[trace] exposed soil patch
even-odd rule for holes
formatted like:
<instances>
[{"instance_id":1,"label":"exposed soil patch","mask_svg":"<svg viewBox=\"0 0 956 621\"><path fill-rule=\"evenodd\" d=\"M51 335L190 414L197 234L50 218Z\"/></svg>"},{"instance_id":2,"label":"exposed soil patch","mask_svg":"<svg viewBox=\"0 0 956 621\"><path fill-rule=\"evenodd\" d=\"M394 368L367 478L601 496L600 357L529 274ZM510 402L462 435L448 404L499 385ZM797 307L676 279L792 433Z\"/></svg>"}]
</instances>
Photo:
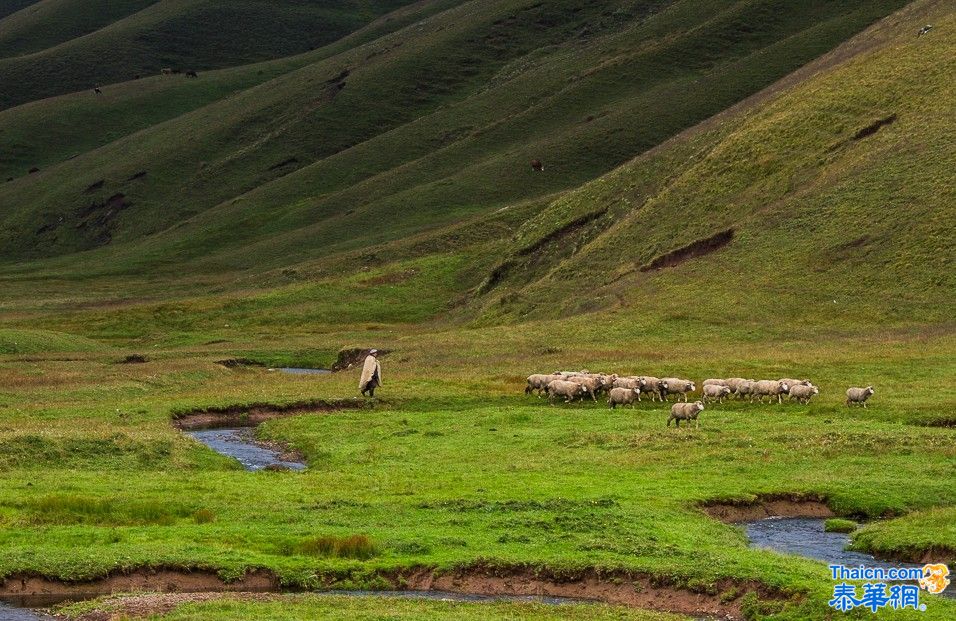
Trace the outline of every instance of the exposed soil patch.
<instances>
[{"instance_id":1,"label":"exposed soil patch","mask_svg":"<svg viewBox=\"0 0 956 621\"><path fill-rule=\"evenodd\" d=\"M230 369L250 366L257 367L266 367L264 363L254 360L246 358L234 358L232 359L228 359L216 361L216 363Z\"/></svg>"},{"instance_id":2,"label":"exposed soil patch","mask_svg":"<svg viewBox=\"0 0 956 621\"><path fill-rule=\"evenodd\" d=\"M523 248L517 252L518 256L526 256L536 252L546 245L552 242L571 235L588 224L607 213L607 209L586 214L551 232L527 247Z\"/></svg>"},{"instance_id":3,"label":"exposed soil patch","mask_svg":"<svg viewBox=\"0 0 956 621\"><path fill-rule=\"evenodd\" d=\"M641 273L676 266L690 259L700 257L716 251L730 243L733 239L735 231L731 228L704 239L695 241L687 245L657 257L651 263L640 268Z\"/></svg>"},{"instance_id":4,"label":"exposed soil patch","mask_svg":"<svg viewBox=\"0 0 956 621\"><path fill-rule=\"evenodd\" d=\"M354 399L344 399L342 400L313 400L293 402L288 404L255 403L193 409L173 412L173 423L178 429L189 430L252 426L270 419L306 413L328 412L346 409L360 409L368 406L364 400Z\"/></svg>"},{"instance_id":5,"label":"exposed soil patch","mask_svg":"<svg viewBox=\"0 0 956 621\"><path fill-rule=\"evenodd\" d=\"M91 193L103 187L105 182L104 178L93 183L88 186L85 191L87 193Z\"/></svg>"},{"instance_id":6,"label":"exposed soil patch","mask_svg":"<svg viewBox=\"0 0 956 621\"><path fill-rule=\"evenodd\" d=\"M629 572L585 570L565 575L559 575L544 568L479 566L456 571L439 573L427 568L382 574L382 578L397 588L408 591L445 591L481 595L538 596L582 599L692 615L705 615L723 619L742 619L741 602L745 594L753 592L761 599L783 600L792 598L787 594L773 590L760 583L723 580L709 586L705 592L683 587L662 578ZM120 597L102 602L104 610L81 616L82 621L105 621L126 615L143 616L167 611L184 602L216 599L224 593L244 599L268 599L276 596L262 594L281 590L278 580L268 571L253 571L236 582L226 583L210 572L160 569L140 570L84 583L69 583L33 576L16 576L6 579L0 587L0 597L23 597L24 603L38 605L123 592L153 591L161 594ZM335 588L334 582L326 580L326 587Z\"/></svg>"},{"instance_id":7,"label":"exposed soil patch","mask_svg":"<svg viewBox=\"0 0 956 621\"><path fill-rule=\"evenodd\" d=\"M372 348L347 348L339 351L337 359L332 365L330 371L336 372L348 369L363 363L365 359L369 354ZM392 350L382 349L378 349L378 356L382 357L390 353Z\"/></svg>"},{"instance_id":8,"label":"exposed soil patch","mask_svg":"<svg viewBox=\"0 0 956 621\"><path fill-rule=\"evenodd\" d=\"M117 362L119 364L141 364L149 362L149 360L146 356L139 354L130 354L125 357Z\"/></svg>"},{"instance_id":9,"label":"exposed soil patch","mask_svg":"<svg viewBox=\"0 0 956 621\"><path fill-rule=\"evenodd\" d=\"M891 124L897 120L897 115L894 113L887 117L880 119L861 129L852 137L852 140L857 141L870 136L874 134L883 127Z\"/></svg>"},{"instance_id":10,"label":"exposed soil patch","mask_svg":"<svg viewBox=\"0 0 956 621\"><path fill-rule=\"evenodd\" d=\"M269 167L268 171L272 171L291 165L296 164L300 161L296 157L292 157Z\"/></svg>"},{"instance_id":11,"label":"exposed soil patch","mask_svg":"<svg viewBox=\"0 0 956 621\"><path fill-rule=\"evenodd\" d=\"M860 548L859 551L868 553L880 560L890 562L899 562L921 564L942 562L951 565L956 559L956 550L947 546L931 546L925 549L897 550L890 552Z\"/></svg>"},{"instance_id":12,"label":"exposed soil patch","mask_svg":"<svg viewBox=\"0 0 956 621\"><path fill-rule=\"evenodd\" d=\"M695 615L705 615L725 619L742 619L740 598L747 592L757 592L762 599L784 599L785 594L771 593L765 586L755 583L741 583L728 580L717 583L711 593L698 592L676 586L657 578L625 572L602 573L590 570L573 577L555 576L546 571L486 569L476 568L456 572L439 574L427 569L401 577L409 590L440 590L485 595L530 595L584 599L654 610Z\"/></svg>"},{"instance_id":13,"label":"exposed soil patch","mask_svg":"<svg viewBox=\"0 0 956 621\"><path fill-rule=\"evenodd\" d=\"M112 239L112 231L115 225L115 220L118 214L132 205L122 193L117 193L102 202L92 202L87 206L78 208L75 212L78 221L75 225L76 229L85 232L95 247L110 243Z\"/></svg>"},{"instance_id":14,"label":"exposed soil patch","mask_svg":"<svg viewBox=\"0 0 956 621\"><path fill-rule=\"evenodd\" d=\"M704 502L700 505L701 509L710 516L726 523L748 522L773 517L828 518L836 515L827 505L824 498L815 496L797 495L762 495L753 500Z\"/></svg>"},{"instance_id":15,"label":"exposed soil patch","mask_svg":"<svg viewBox=\"0 0 956 621\"><path fill-rule=\"evenodd\" d=\"M158 568L154 569L141 569L127 573L116 573L100 579L86 582L67 582L34 575L9 576L0 585L0 597L28 605L37 606L49 605L60 601L85 599L113 593L145 591L164 592L230 592L234 591L273 592L279 589L278 579L269 571L251 571L236 581L227 583L214 573L206 571L193 571L178 569Z\"/></svg>"}]
</instances>

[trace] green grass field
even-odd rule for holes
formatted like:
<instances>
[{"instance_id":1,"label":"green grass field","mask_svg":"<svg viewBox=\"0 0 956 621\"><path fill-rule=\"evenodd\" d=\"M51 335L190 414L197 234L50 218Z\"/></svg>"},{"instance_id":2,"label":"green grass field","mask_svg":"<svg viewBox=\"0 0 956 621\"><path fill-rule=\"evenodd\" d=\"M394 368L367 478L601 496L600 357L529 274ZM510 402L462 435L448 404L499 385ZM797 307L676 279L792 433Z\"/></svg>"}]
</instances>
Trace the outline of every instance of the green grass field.
<instances>
[{"instance_id":1,"label":"green grass field","mask_svg":"<svg viewBox=\"0 0 956 621\"><path fill-rule=\"evenodd\" d=\"M904 561L956 562L956 311L953 129L956 13L943 1L898 2L558 2L418 2L311 53L204 73L198 81L143 80L111 86L98 103L74 93L0 111L0 156L1 168L16 178L0 189L0 578L81 583L156 570L183 571L240 585L249 575L268 575L280 590L424 588L425 583L470 590L542 583L605 602L561 607L524 603L468 603L306 595L208 596L141 608L134 597L79 603L60 610L73 618L101 611L160 619L469 618L676 619L711 611L749 619L842 619L827 604L833 584L823 563L748 547L743 529L708 516L705 503L753 504L769 499L823 500L836 515L862 524L851 534L853 548ZM668 405L648 402L611 411L603 401L553 405L523 392L527 375L561 368L684 377L809 377L821 390L811 404L708 403L698 427L667 427ZM384 384L368 407L299 412L260 424L256 437L304 456L305 472L249 472L178 431L174 417L211 408L273 407L356 398L358 371L292 377L268 366L329 366L341 349L383 348ZM956 601L924 595L927 611L881 612L879 618L952 620ZM876 387L867 409L844 406L847 386ZM372 12L405 3L348 3ZM218 362L236 357L266 365L227 367ZM530 158L543 157L547 170L531 176ZM22 170L33 160L45 163L37 175Z\"/></svg>"}]
</instances>

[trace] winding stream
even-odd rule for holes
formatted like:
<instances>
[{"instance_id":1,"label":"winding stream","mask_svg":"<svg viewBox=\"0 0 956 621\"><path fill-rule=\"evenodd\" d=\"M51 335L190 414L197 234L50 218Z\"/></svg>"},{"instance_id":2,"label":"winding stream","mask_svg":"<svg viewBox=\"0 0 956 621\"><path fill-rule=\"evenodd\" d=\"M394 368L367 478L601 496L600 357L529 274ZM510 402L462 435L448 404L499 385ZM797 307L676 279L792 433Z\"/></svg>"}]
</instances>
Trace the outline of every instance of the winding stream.
<instances>
[{"instance_id":1,"label":"winding stream","mask_svg":"<svg viewBox=\"0 0 956 621\"><path fill-rule=\"evenodd\" d=\"M817 518L768 518L744 523L751 546L819 560L831 564L840 564L851 567L862 565L869 567L922 567L922 564L881 561L870 554L847 550L850 540L849 534L824 531L825 520ZM956 588L951 584L941 595L951 598L956 597Z\"/></svg>"},{"instance_id":2,"label":"winding stream","mask_svg":"<svg viewBox=\"0 0 956 621\"><path fill-rule=\"evenodd\" d=\"M236 428L223 428L189 431L185 433L219 453L236 459L248 470L252 471L261 470L270 466L275 466L300 471L305 469L306 465L300 462L283 460L280 451L261 445L254 440L254 427L240 427Z\"/></svg>"}]
</instances>

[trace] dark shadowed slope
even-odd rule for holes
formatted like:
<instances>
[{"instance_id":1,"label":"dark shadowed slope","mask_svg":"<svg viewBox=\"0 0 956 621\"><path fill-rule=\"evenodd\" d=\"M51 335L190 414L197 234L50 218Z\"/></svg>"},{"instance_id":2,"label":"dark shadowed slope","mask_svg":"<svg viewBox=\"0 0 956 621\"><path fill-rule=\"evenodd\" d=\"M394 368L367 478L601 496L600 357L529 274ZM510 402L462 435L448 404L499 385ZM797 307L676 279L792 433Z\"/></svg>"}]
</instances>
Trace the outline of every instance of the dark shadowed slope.
<instances>
[{"instance_id":1,"label":"dark shadowed slope","mask_svg":"<svg viewBox=\"0 0 956 621\"><path fill-rule=\"evenodd\" d=\"M50 270L111 271L188 270L262 269L397 239L577 186L741 99L837 44L899 3L828 2L796 7L787 2L663 2L625 10L621 3L527 2L471 2L399 31L43 171L0 186L5 254L11 261L101 247L96 252L48 264ZM534 156L546 159L546 173L532 175L528 163Z\"/></svg>"},{"instance_id":2,"label":"dark shadowed slope","mask_svg":"<svg viewBox=\"0 0 956 621\"><path fill-rule=\"evenodd\" d=\"M345 0L333 3L292 0L174 0L155 2L127 0L107 3L111 8L107 13L98 8L99 3L74 0L47 0L26 10L25 23L20 25L19 13L0 21L0 33L11 31L8 37L0 36L0 46L7 46L1 57L10 52L31 52L21 56L0 58L0 84L11 86L0 90L0 108L101 85L159 73L162 68L205 70L243 64L304 52L330 43L357 29L378 16L407 4L412 0ZM50 3L52 15L29 19ZM52 46L35 50L37 43ZM81 30L99 28L85 35Z\"/></svg>"}]
</instances>

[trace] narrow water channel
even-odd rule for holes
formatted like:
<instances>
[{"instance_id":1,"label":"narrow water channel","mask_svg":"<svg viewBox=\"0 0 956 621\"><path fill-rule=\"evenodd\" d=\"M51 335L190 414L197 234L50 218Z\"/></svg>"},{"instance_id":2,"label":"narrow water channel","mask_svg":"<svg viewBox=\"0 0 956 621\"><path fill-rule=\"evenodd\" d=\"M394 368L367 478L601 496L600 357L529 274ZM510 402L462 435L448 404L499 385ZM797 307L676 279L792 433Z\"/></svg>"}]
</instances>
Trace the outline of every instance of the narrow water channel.
<instances>
[{"instance_id":1,"label":"narrow water channel","mask_svg":"<svg viewBox=\"0 0 956 621\"><path fill-rule=\"evenodd\" d=\"M7 603L0 601L0 621L53 621L52 617L42 614L27 608L19 608Z\"/></svg>"},{"instance_id":2,"label":"narrow water channel","mask_svg":"<svg viewBox=\"0 0 956 621\"><path fill-rule=\"evenodd\" d=\"M298 375L324 375L332 373L329 369L306 368L286 367L288 368L278 368L274 369L284 373Z\"/></svg>"},{"instance_id":3,"label":"narrow water channel","mask_svg":"<svg viewBox=\"0 0 956 621\"><path fill-rule=\"evenodd\" d=\"M280 451L259 444L255 440L253 427L211 429L184 432L219 453L236 459L248 470L254 471L264 469L270 466L285 468L292 470L304 470L307 466L302 462L284 460Z\"/></svg>"},{"instance_id":4,"label":"narrow water channel","mask_svg":"<svg viewBox=\"0 0 956 621\"><path fill-rule=\"evenodd\" d=\"M850 567L864 565L868 567L922 567L922 564L882 561L869 554L846 549L850 542L850 538L848 534L825 531L825 520L816 518L768 518L745 523L747 536L752 547L763 548L823 561L829 564L840 564ZM951 584L942 595L951 598L956 597L956 588Z\"/></svg>"}]
</instances>

